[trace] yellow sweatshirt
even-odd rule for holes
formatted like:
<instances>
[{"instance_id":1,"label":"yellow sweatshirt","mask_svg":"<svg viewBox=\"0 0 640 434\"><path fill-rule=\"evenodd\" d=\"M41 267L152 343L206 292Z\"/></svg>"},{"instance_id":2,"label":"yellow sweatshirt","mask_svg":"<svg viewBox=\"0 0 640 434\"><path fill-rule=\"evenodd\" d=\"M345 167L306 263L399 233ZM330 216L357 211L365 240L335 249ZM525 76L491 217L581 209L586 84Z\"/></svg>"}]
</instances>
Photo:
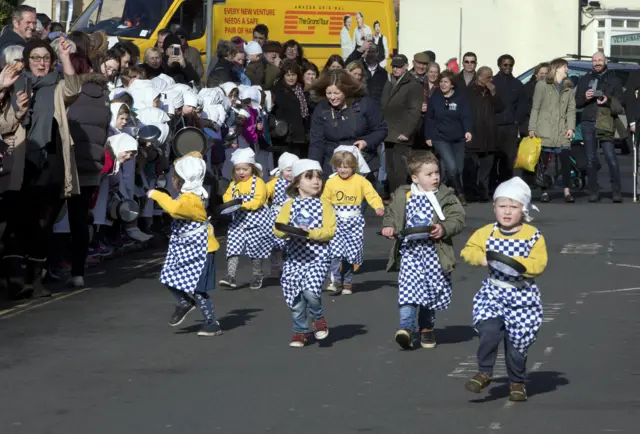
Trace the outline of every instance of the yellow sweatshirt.
<instances>
[{"instance_id":1,"label":"yellow sweatshirt","mask_svg":"<svg viewBox=\"0 0 640 434\"><path fill-rule=\"evenodd\" d=\"M384 206L381 198L375 190L372 184L365 178L359 174L355 174L346 180L337 175L327 180L323 191L322 198L329 201L333 206L360 206L364 198L373 209L382 209Z\"/></svg>"},{"instance_id":2,"label":"yellow sweatshirt","mask_svg":"<svg viewBox=\"0 0 640 434\"><path fill-rule=\"evenodd\" d=\"M471 265L478 266L482 266L483 262L486 258L486 243L494 227L493 223L479 229L472 234L461 254L462 258ZM526 267L527 272L523 275L528 278L533 278L542 274L546 267L548 259L545 238L541 236L534 245L528 257L515 257L513 258ZM504 235L497 227L493 233L493 238L505 239L530 240L538 230L534 227L524 223L521 230L512 235Z\"/></svg>"},{"instance_id":3,"label":"yellow sweatshirt","mask_svg":"<svg viewBox=\"0 0 640 434\"><path fill-rule=\"evenodd\" d=\"M171 198L168 194L155 190L151 193L151 198L157 202L172 218L190 220L198 222L205 222L208 220L202 199L197 195L190 193L186 193L181 195L175 200ZM215 237L213 227L209 224L208 231L208 253L217 251L220 247L219 243Z\"/></svg>"},{"instance_id":4,"label":"yellow sweatshirt","mask_svg":"<svg viewBox=\"0 0 640 434\"><path fill-rule=\"evenodd\" d=\"M276 178L271 179L266 185L267 195L267 199L271 201L274 199L275 193L275 189L277 181L281 178L276 177Z\"/></svg>"},{"instance_id":5,"label":"yellow sweatshirt","mask_svg":"<svg viewBox=\"0 0 640 434\"><path fill-rule=\"evenodd\" d=\"M267 200L267 189L265 183L261 178L257 177L256 182L256 186L254 195L252 199L246 202L244 202L241 208L247 211L255 211L264 206ZM222 198L225 203L233 200L233 192L235 191L241 195L250 195L252 187L253 180L251 177L246 180L239 183L232 182Z\"/></svg>"},{"instance_id":6,"label":"yellow sweatshirt","mask_svg":"<svg viewBox=\"0 0 640 434\"><path fill-rule=\"evenodd\" d=\"M334 236L336 231L337 225L335 212L332 204L325 200L322 200L322 227L309 230L309 239L320 242L329 242ZM282 207L281 211L276 219L276 223L289 224L290 219L291 207L294 200L288 200ZM278 237L283 239L288 237L289 235L274 228L274 234Z\"/></svg>"}]
</instances>

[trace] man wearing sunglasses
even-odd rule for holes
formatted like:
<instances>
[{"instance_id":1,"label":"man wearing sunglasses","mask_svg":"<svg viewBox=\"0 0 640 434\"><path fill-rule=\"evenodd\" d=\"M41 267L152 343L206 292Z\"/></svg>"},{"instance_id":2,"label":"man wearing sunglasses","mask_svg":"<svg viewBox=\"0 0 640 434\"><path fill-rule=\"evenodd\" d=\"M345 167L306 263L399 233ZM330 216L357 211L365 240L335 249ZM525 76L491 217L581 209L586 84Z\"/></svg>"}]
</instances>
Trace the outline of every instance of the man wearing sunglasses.
<instances>
[{"instance_id":1,"label":"man wearing sunglasses","mask_svg":"<svg viewBox=\"0 0 640 434\"><path fill-rule=\"evenodd\" d=\"M503 54L498 59L499 72L494 77L493 83L496 88L496 92L504 104L504 110L495 114L498 140L496 158L493 170L493 177L495 186L513 177L513 169L518 147L518 125L517 121L523 117L522 111L526 109L524 86L518 79L513 76L513 70L515 62L514 58L508 54Z\"/></svg>"},{"instance_id":2,"label":"man wearing sunglasses","mask_svg":"<svg viewBox=\"0 0 640 434\"><path fill-rule=\"evenodd\" d=\"M458 87L461 89L465 89L470 87L475 83L477 76L476 70L477 66L477 57L475 53L471 52L466 52L463 57L463 70L458 76Z\"/></svg>"}]
</instances>

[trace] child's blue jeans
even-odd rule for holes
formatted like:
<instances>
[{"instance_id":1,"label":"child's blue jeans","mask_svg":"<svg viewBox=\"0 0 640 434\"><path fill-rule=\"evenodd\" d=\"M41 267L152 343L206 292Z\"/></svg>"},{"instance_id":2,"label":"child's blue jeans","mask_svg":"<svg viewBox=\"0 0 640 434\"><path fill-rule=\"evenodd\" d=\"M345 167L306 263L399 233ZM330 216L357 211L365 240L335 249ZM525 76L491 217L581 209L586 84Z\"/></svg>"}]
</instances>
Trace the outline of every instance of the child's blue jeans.
<instances>
[{"instance_id":1,"label":"child's blue jeans","mask_svg":"<svg viewBox=\"0 0 640 434\"><path fill-rule=\"evenodd\" d=\"M477 355L479 371L485 373L491 377L493 374L493 370L497 357L500 343L504 341L505 353L505 359L508 377L510 382L521 383L525 382L526 370L526 356L521 353L512 345L505 328L504 321L500 318L493 318L479 322L476 327L480 340Z\"/></svg>"},{"instance_id":2,"label":"child's blue jeans","mask_svg":"<svg viewBox=\"0 0 640 434\"><path fill-rule=\"evenodd\" d=\"M400 328L412 330L415 333L420 330L428 329L431 330L435 327L435 311L418 305L408 304L410 305L403 305L399 307L400 317ZM416 316L417 318L417 328L416 325Z\"/></svg>"},{"instance_id":3,"label":"child's blue jeans","mask_svg":"<svg viewBox=\"0 0 640 434\"><path fill-rule=\"evenodd\" d=\"M294 300L294 304L291 310L293 322L293 329L294 333L309 333L307 307L311 316L312 320L317 320L324 317L321 295L308 291L301 291Z\"/></svg>"},{"instance_id":4,"label":"child's blue jeans","mask_svg":"<svg viewBox=\"0 0 640 434\"><path fill-rule=\"evenodd\" d=\"M351 264L344 260L340 258L333 258L331 262L331 272L333 277L332 281L339 283L352 283L354 268L353 264Z\"/></svg>"}]
</instances>

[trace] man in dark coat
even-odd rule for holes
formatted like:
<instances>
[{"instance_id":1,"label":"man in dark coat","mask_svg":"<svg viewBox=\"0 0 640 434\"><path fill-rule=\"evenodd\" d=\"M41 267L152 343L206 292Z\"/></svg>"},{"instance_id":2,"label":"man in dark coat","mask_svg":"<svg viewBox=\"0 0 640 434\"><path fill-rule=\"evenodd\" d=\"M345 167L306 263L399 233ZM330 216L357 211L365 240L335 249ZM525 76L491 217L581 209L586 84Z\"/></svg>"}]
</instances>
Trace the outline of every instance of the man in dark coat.
<instances>
[{"instance_id":1,"label":"man in dark coat","mask_svg":"<svg viewBox=\"0 0 640 434\"><path fill-rule=\"evenodd\" d=\"M463 57L463 69L460 73L457 78L457 89L465 90L474 85L476 80L477 75L476 71L477 65L477 57L475 53L471 52L466 52Z\"/></svg>"},{"instance_id":2,"label":"man in dark coat","mask_svg":"<svg viewBox=\"0 0 640 434\"><path fill-rule=\"evenodd\" d=\"M613 141L609 140L598 140L596 133L596 121L601 107L611 107L611 101L614 97L619 102L623 102L623 95L622 82L613 72L608 70L606 56L600 52L596 52L592 58L592 71L580 78L575 95L576 103L576 109L583 109L581 121L582 132L587 159L587 176L590 193L588 202L596 202L600 200L597 174L600 168L598 156L600 146L605 154L611 177L614 202L622 202L620 172Z\"/></svg>"},{"instance_id":3,"label":"man in dark coat","mask_svg":"<svg viewBox=\"0 0 640 434\"><path fill-rule=\"evenodd\" d=\"M495 114L504 110L505 106L498 95L493 80L492 70L485 66L478 70L475 83L467 91L467 96L470 104L474 122L472 141L467 144L467 160L465 164L465 189L468 189L467 197L474 197L482 201L490 200L489 178L493 165L495 152L497 148L497 128Z\"/></svg>"},{"instance_id":4,"label":"man in dark coat","mask_svg":"<svg viewBox=\"0 0 640 434\"><path fill-rule=\"evenodd\" d=\"M495 115L498 138L496 160L494 164L495 176L495 186L513 177L514 165L518 148L518 121L521 111L526 104L523 83L512 75L515 59L510 55L506 54L499 57L498 62L499 71L493 79L497 94L506 107Z\"/></svg>"},{"instance_id":5,"label":"man in dark coat","mask_svg":"<svg viewBox=\"0 0 640 434\"><path fill-rule=\"evenodd\" d=\"M423 87L408 70L408 58L403 55L397 55L391 60L392 75L382 91L381 105L388 130L385 146L386 170L390 193L394 192L400 186L406 184L409 175L406 163L406 156L412 151L413 139L418 129L422 117Z\"/></svg>"},{"instance_id":6,"label":"man in dark coat","mask_svg":"<svg viewBox=\"0 0 640 434\"><path fill-rule=\"evenodd\" d=\"M36 13L36 9L30 6L23 5L16 8L12 15L12 28L7 28L0 38L0 55L6 47L13 45L25 46L27 41L33 38L37 22Z\"/></svg>"}]
</instances>

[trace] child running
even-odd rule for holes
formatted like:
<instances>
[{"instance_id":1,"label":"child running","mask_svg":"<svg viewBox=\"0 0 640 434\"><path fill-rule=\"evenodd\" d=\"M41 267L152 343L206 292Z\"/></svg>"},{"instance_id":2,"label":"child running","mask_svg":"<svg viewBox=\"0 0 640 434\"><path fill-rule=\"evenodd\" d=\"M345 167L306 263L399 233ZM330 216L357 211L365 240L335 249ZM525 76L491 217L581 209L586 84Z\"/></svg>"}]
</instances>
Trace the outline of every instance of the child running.
<instances>
[{"instance_id":1,"label":"child running","mask_svg":"<svg viewBox=\"0 0 640 434\"><path fill-rule=\"evenodd\" d=\"M293 180L287 189L287 194L293 198L283 205L276 222L285 224L308 230L309 234L307 238L292 237L274 228L275 236L287 240L285 244L285 260L281 282L286 303L291 310L294 334L290 343L291 347L304 347L307 342L308 326L307 308L309 309L313 322L314 335L317 340L325 339L329 333L323 310L321 295L323 283L330 266L330 248L329 243L336 231L336 219L334 210L330 203L321 199L322 187L322 169L317 161L302 159L293 164Z\"/></svg>"},{"instance_id":2,"label":"child running","mask_svg":"<svg viewBox=\"0 0 640 434\"><path fill-rule=\"evenodd\" d=\"M243 148L235 151L231 157L231 161L234 166L232 176L233 180L223 197L224 202L236 199L242 199L243 203L241 208L234 213L233 220L228 229L227 242L227 276L220 281L221 285L234 289L237 287L236 280L236 274L240 256L247 256L252 260L253 278L250 283L250 288L256 290L262 288L263 282L262 264L264 259L268 258L271 253L273 242L268 208L266 204L267 198L267 189L262 177L261 166L255 162L255 152L249 148Z\"/></svg>"},{"instance_id":3,"label":"child running","mask_svg":"<svg viewBox=\"0 0 640 434\"><path fill-rule=\"evenodd\" d=\"M399 261L400 265L399 282L399 297L400 327L395 336L396 342L404 349L414 349L418 329L420 333L420 347L425 348L435 348L436 342L434 331L436 311L447 309L451 301L452 291L451 274L455 266L455 257L452 238L463 230L465 223L465 211L453 192L447 186L441 186L438 160L431 152L417 151L408 156L407 163L412 182L411 186L401 186L392 195L392 202L387 208L384 216L382 234L386 237L395 239L387 270L396 270ZM431 225L432 229L426 237L414 236L402 237L401 232L406 229ZM419 326L416 330L416 313Z\"/></svg>"},{"instance_id":4,"label":"child running","mask_svg":"<svg viewBox=\"0 0 640 434\"><path fill-rule=\"evenodd\" d=\"M161 272L160 281L165 284L179 304L169 322L170 326L175 327L180 325L197 304L203 315L205 322L197 336L217 336L223 333L216 319L213 304L207 292L215 290L215 253L219 248L219 244L214 235L213 228L209 223L205 208L205 201L209 197L203 185L207 165L199 153L193 152L175 161L173 180L174 188L181 193L175 201L168 194L152 189L147 192L148 197L156 201L173 218L172 229L167 256Z\"/></svg>"},{"instance_id":5,"label":"child running","mask_svg":"<svg viewBox=\"0 0 640 434\"><path fill-rule=\"evenodd\" d=\"M359 152L355 146L341 146L336 147L331 162L337 176L330 177L326 183L322 198L328 201L334 206L337 217L337 232L331 243L332 262L331 267L332 278L327 290L346 295L352 294L354 266L360 266L363 261L363 244L365 220L362 211L362 203L365 199L376 212L378 216L384 215L384 206L381 198L367 179L357 173Z\"/></svg>"},{"instance_id":6,"label":"child running","mask_svg":"<svg viewBox=\"0 0 640 434\"><path fill-rule=\"evenodd\" d=\"M278 167L270 173L274 178L266 184L268 200L271 200L270 212L271 210L271 227L272 227L283 205L289 198L286 193L286 189L293 179L292 172L292 165L299 160L299 156L286 152L278 158ZM284 245L284 240L275 237L271 259L271 269L273 277L279 277L282 270L282 253Z\"/></svg>"},{"instance_id":7,"label":"child running","mask_svg":"<svg viewBox=\"0 0 640 434\"><path fill-rule=\"evenodd\" d=\"M497 252L515 259L527 269L523 275L515 275L489 267L489 273L473 301L473 321L480 339L477 355L479 372L464 385L470 392L481 393L492 381L492 375L500 343L504 341L506 366L510 385L509 401L527 401L525 385L527 350L534 342L543 318L540 292L533 279L543 273L547 264L547 252L544 238L538 229L521 221L532 221L529 216L531 195L530 187L520 178L516 177L499 185L494 194L494 210L497 221L478 230L471 236L461 254L465 261L474 266L487 266L487 251Z\"/></svg>"}]
</instances>

